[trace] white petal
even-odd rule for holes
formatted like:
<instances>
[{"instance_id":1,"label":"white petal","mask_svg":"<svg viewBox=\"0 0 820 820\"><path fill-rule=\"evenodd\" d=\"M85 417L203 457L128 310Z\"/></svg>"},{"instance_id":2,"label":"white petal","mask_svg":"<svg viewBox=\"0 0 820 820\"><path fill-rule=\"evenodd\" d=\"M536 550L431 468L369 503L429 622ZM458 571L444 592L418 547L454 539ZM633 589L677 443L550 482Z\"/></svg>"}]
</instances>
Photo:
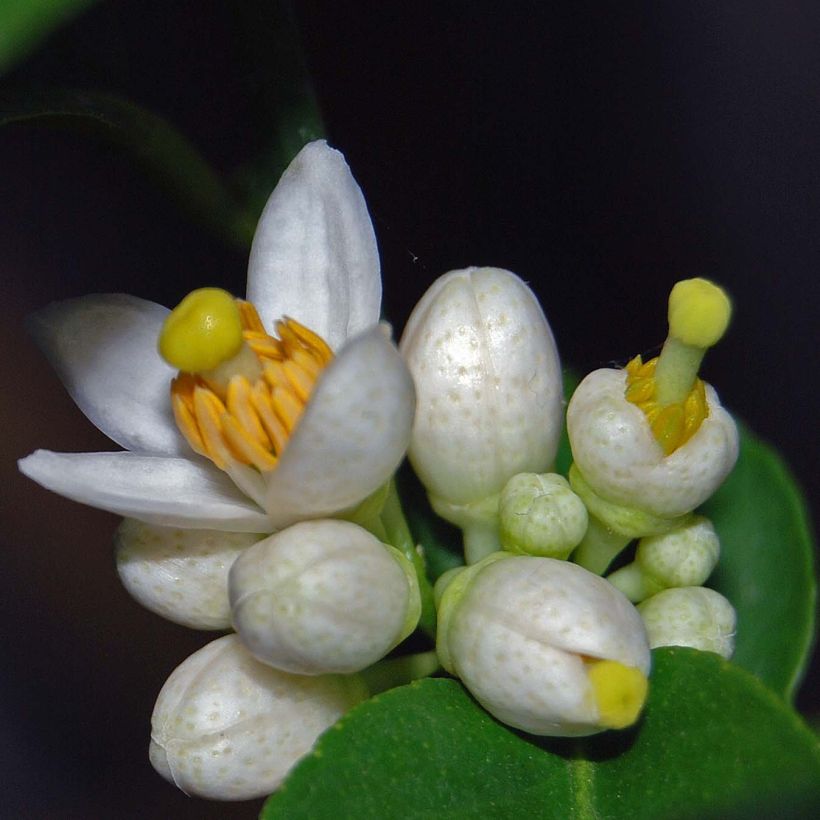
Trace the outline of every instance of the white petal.
<instances>
[{"instance_id":1,"label":"white petal","mask_svg":"<svg viewBox=\"0 0 820 820\"><path fill-rule=\"evenodd\" d=\"M364 198L341 153L319 140L304 147L285 172L269 199L261 217L253 241L248 270L247 297L256 305L267 328L284 315L290 316L322 336L335 351L345 339L378 322L381 299L381 277L376 240Z\"/></svg>"},{"instance_id":2,"label":"white petal","mask_svg":"<svg viewBox=\"0 0 820 820\"><path fill-rule=\"evenodd\" d=\"M270 475L266 509L277 529L303 519L330 515L357 504L384 483L400 464L409 441L415 404L415 395L411 376L394 345L385 336L381 328L375 327L351 340L323 372L307 407L275 470Z\"/></svg>"},{"instance_id":3,"label":"white petal","mask_svg":"<svg viewBox=\"0 0 820 820\"><path fill-rule=\"evenodd\" d=\"M272 531L269 519L259 508L238 490L229 477L214 467L180 458L141 455L125 452L97 453L61 453L39 450L18 462L19 469L27 476L48 489L73 500L124 516L163 526L263 533Z\"/></svg>"},{"instance_id":4,"label":"white petal","mask_svg":"<svg viewBox=\"0 0 820 820\"><path fill-rule=\"evenodd\" d=\"M189 449L174 425L169 396L169 384L175 373L157 353L157 337L168 310L160 305L125 294L98 294L51 304L30 318L30 328L39 345L49 359L77 405L100 430L125 449L169 455L185 454Z\"/></svg>"}]
</instances>

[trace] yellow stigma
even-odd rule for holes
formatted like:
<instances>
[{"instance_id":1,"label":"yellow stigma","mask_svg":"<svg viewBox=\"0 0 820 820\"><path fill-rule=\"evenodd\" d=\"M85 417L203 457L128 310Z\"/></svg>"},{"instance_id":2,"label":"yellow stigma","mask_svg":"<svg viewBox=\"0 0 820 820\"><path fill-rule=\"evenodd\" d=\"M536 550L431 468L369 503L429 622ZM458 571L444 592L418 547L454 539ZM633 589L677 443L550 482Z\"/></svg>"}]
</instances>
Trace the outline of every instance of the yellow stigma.
<instances>
[{"instance_id":1,"label":"yellow stigma","mask_svg":"<svg viewBox=\"0 0 820 820\"><path fill-rule=\"evenodd\" d=\"M648 680L639 669L626 666L616 661L608 660L594 660L587 663L588 678L591 684L595 701L599 712L599 722L602 727L613 729L623 729L633 724L637 719L645 702L648 690Z\"/></svg>"},{"instance_id":2,"label":"yellow stigma","mask_svg":"<svg viewBox=\"0 0 820 820\"><path fill-rule=\"evenodd\" d=\"M714 346L724 334L731 316L731 303L724 290L706 279L695 278L677 282L670 293L668 315L670 334L685 344L699 348L708 348Z\"/></svg>"},{"instance_id":3,"label":"yellow stigma","mask_svg":"<svg viewBox=\"0 0 820 820\"><path fill-rule=\"evenodd\" d=\"M304 410L321 372L333 357L332 351L319 336L287 316L274 324L278 339L266 332L257 312L250 302L233 300L241 331L239 348L212 368L195 371L184 369L171 384L171 402L177 426L194 451L208 458L223 470L237 463L254 467L261 472L273 470Z\"/></svg>"},{"instance_id":4,"label":"yellow stigma","mask_svg":"<svg viewBox=\"0 0 820 820\"><path fill-rule=\"evenodd\" d=\"M166 319L159 337L159 352L168 363L182 371L190 373L199 373L211 370L239 353L243 340L240 312L235 299L226 291L216 288L202 288L189 293Z\"/></svg>"}]
</instances>

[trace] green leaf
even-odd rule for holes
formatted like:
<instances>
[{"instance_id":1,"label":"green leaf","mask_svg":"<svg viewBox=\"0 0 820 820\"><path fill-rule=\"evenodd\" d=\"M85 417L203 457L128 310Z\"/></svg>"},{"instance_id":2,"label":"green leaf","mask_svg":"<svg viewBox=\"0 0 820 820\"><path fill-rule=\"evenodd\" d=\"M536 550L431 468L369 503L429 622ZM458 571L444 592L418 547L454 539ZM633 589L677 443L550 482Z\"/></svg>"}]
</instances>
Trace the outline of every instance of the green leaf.
<instances>
[{"instance_id":1,"label":"green leaf","mask_svg":"<svg viewBox=\"0 0 820 820\"><path fill-rule=\"evenodd\" d=\"M789 699L793 697L809 657L813 639L816 589L813 561L814 552L805 502L789 470L774 450L742 428L740 455L735 469L720 490L701 509L712 520L721 539L721 554L718 566L708 584L726 596L735 607L738 619L735 662L757 675L774 690Z\"/></svg>"},{"instance_id":2,"label":"green leaf","mask_svg":"<svg viewBox=\"0 0 820 820\"><path fill-rule=\"evenodd\" d=\"M347 817L458 818L658 818L740 816L790 816L820 801L820 750L817 741L792 710L751 675L714 655L678 647L654 652L655 667L645 717L636 730L573 741L534 738L511 731L489 717L454 680L429 679L389 691L356 708L321 738L314 752L300 764L263 809L262 820Z\"/></svg>"},{"instance_id":3,"label":"green leaf","mask_svg":"<svg viewBox=\"0 0 820 820\"><path fill-rule=\"evenodd\" d=\"M162 118L132 103L112 95L64 90L44 92L20 94L0 94L0 125L23 123L58 124L85 130L128 151L194 216L230 241L244 248L249 248L256 220L239 206L218 175L190 142Z\"/></svg>"},{"instance_id":4,"label":"green leaf","mask_svg":"<svg viewBox=\"0 0 820 820\"><path fill-rule=\"evenodd\" d=\"M92 4L93 0L0 0L0 73L4 72L14 63L30 51L52 30L71 19Z\"/></svg>"}]
</instances>

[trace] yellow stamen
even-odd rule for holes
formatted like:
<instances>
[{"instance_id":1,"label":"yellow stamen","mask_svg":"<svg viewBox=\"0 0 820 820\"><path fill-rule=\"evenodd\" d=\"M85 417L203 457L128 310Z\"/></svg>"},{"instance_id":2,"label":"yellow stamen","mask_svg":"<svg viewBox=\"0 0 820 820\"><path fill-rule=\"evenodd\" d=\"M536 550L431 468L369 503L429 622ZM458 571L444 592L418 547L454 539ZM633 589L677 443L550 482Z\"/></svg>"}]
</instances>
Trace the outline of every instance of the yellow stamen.
<instances>
[{"instance_id":1,"label":"yellow stamen","mask_svg":"<svg viewBox=\"0 0 820 820\"><path fill-rule=\"evenodd\" d=\"M333 357L332 351L320 337L294 320L286 318L275 324L279 338L269 336L265 331L255 307L249 302L235 300L234 305L240 329L240 348L207 368L181 372L171 385L172 407L177 425L191 447L223 469L234 463L250 465L263 472L273 470L303 412L323 368ZM203 354L196 362L214 360Z\"/></svg>"},{"instance_id":2,"label":"yellow stamen","mask_svg":"<svg viewBox=\"0 0 820 820\"><path fill-rule=\"evenodd\" d=\"M604 727L614 729L623 729L633 724L637 719L645 702L648 691L648 680L639 669L625 665L613 660L595 660L587 663L588 678L592 686L593 694L599 713L599 723Z\"/></svg>"}]
</instances>

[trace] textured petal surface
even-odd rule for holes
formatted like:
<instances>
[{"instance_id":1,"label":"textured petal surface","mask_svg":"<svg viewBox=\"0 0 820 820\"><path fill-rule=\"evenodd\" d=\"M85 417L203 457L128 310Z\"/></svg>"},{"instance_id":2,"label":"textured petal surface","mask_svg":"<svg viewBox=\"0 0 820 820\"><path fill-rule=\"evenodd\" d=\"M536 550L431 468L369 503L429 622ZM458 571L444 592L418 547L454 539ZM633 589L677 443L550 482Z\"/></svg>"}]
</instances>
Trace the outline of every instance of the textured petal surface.
<instances>
[{"instance_id":1,"label":"textured petal surface","mask_svg":"<svg viewBox=\"0 0 820 820\"><path fill-rule=\"evenodd\" d=\"M554 460L561 428L563 390L558 355L550 327L535 296L519 277L505 270L490 268L472 268L448 273L435 282L413 310L399 345L416 382L418 404L410 453L413 467L431 494L456 505L478 502L500 491L511 476L520 472L544 472Z\"/></svg>"},{"instance_id":2,"label":"textured petal surface","mask_svg":"<svg viewBox=\"0 0 820 820\"><path fill-rule=\"evenodd\" d=\"M99 453L61 453L39 450L18 462L20 470L27 476L48 489L75 501L124 516L163 526L261 533L273 531L269 519L258 507L239 491L227 475L212 466L180 458L141 455L125 452Z\"/></svg>"},{"instance_id":3,"label":"textured petal surface","mask_svg":"<svg viewBox=\"0 0 820 820\"><path fill-rule=\"evenodd\" d=\"M119 526L114 540L117 570L124 587L143 606L168 620L195 629L214 630L231 628L231 615L228 594L228 574L235 560L248 548L262 537L257 534L162 527L127 518Z\"/></svg>"},{"instance_id":4,"label":"textured petal surface","mask_svg":"<svg viewBox=\"0 0 820 820\"><path fill-rule=\"evenodd\" d=\"M567 426L574 459L588 484L604 499L629 507L635 507L661 517L674 517L690 512L712 495L734 466L738 452L738 435L734 421L722 407L715 391L706 384L706 397L709 414L693 437L669 456L665 456L653 435L643 411L625 399L626 370L600 369L588 375L577 388L567 410Z\"/></svg>"},{"instance_id":5,"label":"textured petal surface","mask_svg":"<svg viewBox=\"0 0 820 820\"><path fill-rule=\"evenodd\" d=\"M321 375L307 407L275 470L270 473L266 509L277 529L303 519L331 515L358 503L384 483L400 464L410 439L415 403L415 395L411 376L398 352L379 326L349 341Z\"/></svg>"},{"instance_id":6,"label":"textured petal surface","mask_svg":"<svg viewBox=\"0 0 820 820\"><path fill-rule=\"evenodd\" d=\"M262 662L296 674L354 673L375 663L397 644L401 636L413 592L405 572L387 548L370 533L351 522L328 519L298 523L261 541L244 552L230 570L230 596L234 625L248 649Z\"/></svg>"},{"instance_id":7,"label":"textured petal surface","mask_svg":"<svg viewBox=\"0 0 820 820\"><path fill-rule=\"evenodd\" d=\"M237 635L229 635L209 643L186 660L172 673L160 692L152 716L150 762L160 774L188 794L218 800L245 800L264 796L275 790L291 767L309 752L317 738L349 709L367 697L362 681L354 676L301 677L281 672L258 662L246 651Z\"/></svg>"},{"instance_id":8,"label":"textured petal surface","mask_svg":"<svg viewBox=\"0 0 820 820\"><path fill-rule=\"evenodd\" d=\"M160 305L124 294L89 295L53 304L30 317L30 329L77 405L96 426L118 444L129 450L169 455L184 454L188 448L174 424L169 397L169 385L175 373L157 353L157 337L168 310Z\"/></svg>"},{"instance_id":9,"label":"textured petal surface","mask_svg":"<svg viewBox=\"0 0 820 820\"><path fill-rule=\"evenodd\" d=\"M253 242L248 269L247 298L256 305L267 328L284 315L290 316L319 334L335 349L347 338L376 323L379 318L381 295L380 266L375 236L363 196L341 153L318 141L309 144L296 156L271 195L260 219Z\"/></svg>"}]
</instances>

